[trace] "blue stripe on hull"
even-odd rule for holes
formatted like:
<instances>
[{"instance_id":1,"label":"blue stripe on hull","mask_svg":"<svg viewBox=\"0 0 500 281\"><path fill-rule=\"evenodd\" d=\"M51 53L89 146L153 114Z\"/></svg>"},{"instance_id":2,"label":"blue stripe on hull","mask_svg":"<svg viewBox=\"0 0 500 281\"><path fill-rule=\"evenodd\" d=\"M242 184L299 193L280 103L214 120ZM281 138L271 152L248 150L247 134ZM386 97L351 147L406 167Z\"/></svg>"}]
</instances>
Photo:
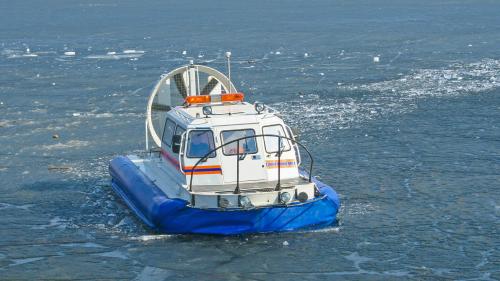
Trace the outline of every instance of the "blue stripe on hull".
<instances>
[{"instance_id":1,"label":"blue stripe on hull","mask_svg":"<svg viewBox=\"0 0 500 281\"><path fill-rule=\"evenodd\" d=\"M198 168L194 170L194 172L199 172L216 171L222 171L222 169L220 168ZM186 169L182 170L186 173L189 173L193 171L193 170L189 169Z\"/></svg>"},{"instance_id":2,"label":"blue stripe on hull","mask_svg":"<svg viewBox=\"0 0 500 281\"><path fill-rule=\"evenodd\" d=\"M192 208L188 206L188 202L180 199L170 199L144 174L127 158L119 156L111 161L109 169L113 179L112 184L113 188L124 200L135 213L150 227L165 233L190 233L232 235L236 234L283 231L291 231L306 227L318 227L330 225L336 220L336 215L340 206L339 198L332 188L316 180L315 181L324 197L318 200L312 200L303 204L291 205L284 207L278 207L260 208L248 210L239 210L223 211Z\"/></svg>"}]
</instances>

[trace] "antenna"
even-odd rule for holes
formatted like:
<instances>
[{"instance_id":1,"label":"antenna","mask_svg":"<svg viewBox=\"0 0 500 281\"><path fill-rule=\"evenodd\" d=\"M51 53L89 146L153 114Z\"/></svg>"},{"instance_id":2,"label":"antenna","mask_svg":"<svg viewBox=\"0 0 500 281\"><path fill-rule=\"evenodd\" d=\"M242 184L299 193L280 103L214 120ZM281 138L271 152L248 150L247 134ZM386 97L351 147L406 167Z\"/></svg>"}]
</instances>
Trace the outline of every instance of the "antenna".
<instances>
[{"instance_id":1,"label":"antenna","mask_svg":"<svg viewBox=\"0 0 500 281\"><path fill-rule=\"evenodd\" d=\"M192 73L192 69L194 64L194 60L189 60L189 65L187 75L188 78L189 92L190 97L192 94L192 76L191 78ZM196 90L196 84L195 86L195 92Z\"/></svg>"},{"instance_id":2,"label":"antenna","mask_svg":"<svg viewBox=\"0 0 500 281\"><path fill-rule=\"evenodd\" d=\"M233 92L232 91L231 80L231 72L230 63L231 51L230 53L229 51L225 53L227 60L228 79L229 81L228 80L229 88L229 93Z\"/></svg>"}]
</instances>

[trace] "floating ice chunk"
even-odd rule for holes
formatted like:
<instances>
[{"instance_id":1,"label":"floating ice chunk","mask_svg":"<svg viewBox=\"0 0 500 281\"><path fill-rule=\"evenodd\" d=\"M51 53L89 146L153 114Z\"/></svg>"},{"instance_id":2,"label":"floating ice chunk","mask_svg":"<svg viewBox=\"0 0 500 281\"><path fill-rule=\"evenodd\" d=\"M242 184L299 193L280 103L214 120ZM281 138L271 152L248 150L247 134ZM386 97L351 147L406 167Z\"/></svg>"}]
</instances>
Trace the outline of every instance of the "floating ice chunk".
<instances>
[{"instance_id":1,"label":"floating ice chunk","mask_svg":"<svg viewBox=\"0 0 500 281\"><path fill-rule=\"evenodd\" d=\"M145 52L146 51L138 50L131 49L127 49L122 52L125 54L144 54Z\"/></svg>"},{"instance_id":2,"label":"floating ice chunk","mask_svg":"<svg viewBox=\"0 0 500 281\"><path fill-rule=\"evenodd\" d=\"M169 239L175 236L171 235L168 235L166 234L164 235L144 235L137 237L133 237L129 239L133 240L144 241L144 242L148 241L157 240L162 240Z\"/></svg>"},{"instance_id":3,"label":"floating ice chunk","mask_svg":"<svg viewBox=\"0 0 500 281\"><path fill-rule=\"evenodd\" d=\"M37 225L32 227L32 229L46 229L50 227L56 227L60 229L62 229L66 228L67 225L65 220L63 220L58 217L53 217L55 218L50 219L49 224L41 225Z\"/></svg>"},{"instance_id":4,"label":"floating ice chunk","mask_svg":"<svg viewBox=\"0 0 500 281\"><path fill-rule=\"evenodd\" d=\"M374 260L372 258L361 256L356 252L354 252L345 257L346 259L351 261L354 263L354 267L359 270L361 270L360 265L361 263L365 263L369 261Z\"/></svg>"},{"instance_id":5,"label":"floating ice chunk","mask_svg":"<svg viewBox=\"0 0 500 281\"><path fill-rule=\"evenodd\" d=\"M64 52L64 55L67 56L75 56L76 54L76 52L74 51L68 51Z\"/></svg>"},{"instance_id":6,"label":"floating ice chunk","mask_svg":"<svg viewBox=\"0 0 500 281\"><path fill-rule=\"evenodd\" d=\"M124 52L120 53L118 53L114 51L107 52L107 54L105 55L90 55L86 56L86 58L91 59L110 59L115 60L127 58L129 59L132 58L138 58L144 55L144 51L130 50L125 50Z\"/></svg>"},{"instance_id":7,"label":"floating ice chunk","mask_svg":"<svg viewBox=\"0 0 500 281\"><path fill-rule=\"evenodd\" d=\"M66 143L59 143L47 145L43 145L35 146L35 148L45 150L64 149L68 149L72 148L73 149L87 146L91 143L87 141L71 140Z\"/></svg>"},{"instance_id":8,"label":"floating ice chunk","mask_svg":"<svg viewBox=\"0 0 500 281\"><path fill-rule=\"evenodd\" d=\"M54 82L52 82L52 85L55 86L57 84Z\"/></svg>"},{"instance_id":9,"label":"floating ice chunk","mask_svg":"<svg viewBox=\"0 0 500 281\"><path fill-rule=\"evenodd\" d=\"M70 243L60 245L63 247L73 247L90 248L105 248L107 247L91 242L79 242L75 243Z\"/></svg>"},{"instance_id":10,"label":"floating ice chunk","mask_svg":"<svg viewBox=\"0 0 500 281\"><path fill-rule=\"evenodd\" d=\"M31 204L21 205L16 205L5 203L0 203L0 210L7 209L18 209L27 210L33 206L35 205Z\"/></svg>"},{"instance_id":11,"label":"floating ice chunk","mask_svg":"<svg viewBox=\"0 0 500 281\"><path fill-rule=\"evenodd\" d=\"M124 260L129 259L126 253L123 252L118 250L116 250L114 251L101 253L93 254L95 255L104 257L115 258L122 259Z\"/></svg>"},{"instance_id":12,"label":"floating ice chunk","mask_svg":"<svg viewBox=\"0 0 500 281\"><path fill-rule=\"evenodd\" d=\"M34 53L29 52L29 50L28 48L26 53L21 56L24 57L38 57L38 55Z\"/></svg>"},{"instance_id":13,"label":"floating ice chunk","mask_svg":"<svg viewBox=\"0 0 500 281\"><path fill-rule=\"evenodd\" d=\"M169 270L154 267L146 266L136 277L133 281L159 281L168 280L168 278L174 275L174 272Z\"/></svg>"},{"instance_id":14,"label":"floating ice chunk","mask_svg":"<svg viewBox=\"0 0 500 281\"><path fill-rule=\"evenodd\" d=\"M281 53L282 52L278 51L274 53L277 55L281 55Z\"/></svg>"},{"instance_id":15,"label":"floating ice chunk","mask_svg":"<svg viewBox=\"0 0 500 281\"><path fill-rule=\"evenodd\" d=\"M310 57L309 56L309 54L308 53L304 53L304 58Z\"/></svg>"},{"instance_id":16,"label":"floating ice chunk","mask_svg":"<svg viewBox=\"0 0 500 281\"><path fill-rule=\"evenodd\" d=\"M187 55L187 51L185 49L183 52L182 50L182 55Z\"/></svg>"},{"instance_id":17,"label":"floating ice chunk","mask_svg":"<svg viewBox=\"0 0 500 281\"><path fill-rule=\"evenodd\" d=\"M379 63L380 61L380 56L376 56L374 57L373 58L373 62L375 63Z\"/></svg>"},{"instance_id":18,"label":"floating ice chunk","mask_svg":"<svg viewBox=\"0 0 500 281\"><path fill-rule=\"evenodd\" d=\"M325 74L322 72L319 73L320 76L324 76Z\"/></svg>"},{"instance_id":19,"label":"floating ice chunk","mask_svg":"<svg viewBox=\"0 0 500 281\"><path fill-rule=\"evenodd\" d=\"M14 262L11 264L8 265L10 266L15 266L20 265L37 261L44 259L43 257L34 257L34 258L16 259L11 260Z\"/></svg>"},{"instance_id":20,"label":"floating ice chunk","mask_svg":"<svg viewBox=\"0 0 500 281\"><path fill-rule=\"evenodd\" d=\"M288 241L284 241L283 244L283 246L289 246L289 242Z\"/></svg>"}]
</instances>

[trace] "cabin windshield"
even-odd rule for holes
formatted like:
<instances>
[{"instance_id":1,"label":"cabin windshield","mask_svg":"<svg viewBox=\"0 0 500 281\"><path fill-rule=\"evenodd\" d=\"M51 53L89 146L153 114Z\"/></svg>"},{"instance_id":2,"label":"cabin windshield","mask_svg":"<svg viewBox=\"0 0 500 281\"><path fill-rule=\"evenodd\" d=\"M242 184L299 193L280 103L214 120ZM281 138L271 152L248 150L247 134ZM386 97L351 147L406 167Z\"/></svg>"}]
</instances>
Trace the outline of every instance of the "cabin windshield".
<instances>
[{"instance_id":1,"label":"cabin windshield","mask_svg":"<svg viewBox=\"0 0 500 281\"><path fill-rule=\"evenodd\" d=\"M257 152L257 147L255 138L250 138L255 135L255 131L252 129L245 129L243 130L233 130L223 131L221 134L223 143L227 143L241 138L245 138L239 141L239 147L237 146L238 142L234 142L224 146L223 151L224 155L235 155L238 153L242 154L244 153L248 154L252 154ZM246 138L245 137L250 137Z\"/></svg>"},{"instance_id":2,"label":"cabin windshield","mask_svg":"<svg viewBox=\"0 0 500 281\"><path fill-rule=\"evenodd\" d=\"M187 158L200 158L204 156L216 147L214 145L214 139L212 130L193 130L189 132L187 150ZM213 152L207 157L212 158L216 156L216 152Z\"/></svg>"},{"instance_id":3,"label":"cabin windshield","mask_svg":"<svg viewBox=\"0 0 500 281\"><path fill-rule=\"evenodd\" d=\"M265 136L264 138L265 148L267 153L272 153L280 151L286 151L290 150L290 145L287 139L281 139L281 143L279 138L274 136ZM278 124L274 125L266 126L263 127L263 134L268 135L274 135L287 137L284 131L282 126Z\"/></svg>"}]
</instances>

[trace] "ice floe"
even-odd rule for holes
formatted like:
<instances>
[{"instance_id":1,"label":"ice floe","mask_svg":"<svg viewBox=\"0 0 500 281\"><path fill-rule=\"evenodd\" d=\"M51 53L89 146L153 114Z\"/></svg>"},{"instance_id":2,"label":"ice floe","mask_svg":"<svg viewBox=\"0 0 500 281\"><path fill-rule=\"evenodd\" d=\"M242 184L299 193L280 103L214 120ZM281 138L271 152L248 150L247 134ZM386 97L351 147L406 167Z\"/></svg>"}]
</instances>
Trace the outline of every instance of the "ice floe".
<instances>
[{"instance_id":1,"label":"ice floe","mask_svg":"<svg viewBox=\"0 0 500 281\"><path fill-rule=\"evenodd\" d=\"M18 205L6 203L0 203L0 210L11 209L18 209L27 210L31 208L35 204L30 204Z\"/></svg>"},{"instance_id":2,"label":"ice floe","mask_svg":"<svg viewBox=\"0 0 500 281\"><path fill-rule=\"evenodd\" d=\"M90 142L88 141L74 140L70 140L69 142L63 143L59 142L55 144L46 145L36 146L36 148L39 148L45 150L63 149L72 148L76 148L85 147L90 145Z\"/></svg>"},{"instance_id":3,"label":"ice floe","mask_svg":"<svg viewBox=\"0 0 500 281\"><path fill-rule=\"evenodd\" d=\"M94 54L86 56L87 59L114 60L125 59L139 58L142 57L145 53L146 52L142 50L126 49L125 51L119 52L113 51L109 51L105 54Z\"/></svg>"},{"instance_id":4,"label":"ice floe","mask_svg":"<svg viewBox=\"0 0 500 281\"><path fill-rule=\"evenodd\" d=\"M65 229L68 225L66 220L62 219L59 217L55 217L51 219L50 219L49 223L44 225L37 225L32 227L32 229L40 230L43 229L52 228L54 227L60 229Z\"/></svg>"},{"instance_id":5,"label":"ice floe","mask_svg":"<svg viewBox=\"0 0 500 281\"><path fill-rule=\"evenodd\" d=\"M93 254L95 255L103 257L108 257L112 258L125 259L123 260L129 259L129 258L126 253L123 252L118 250L113 251L100 253Z\"/></svg>"},{"instance_id":6,"label":"ice floe","mask_svg":"<svg viewBox=\"0 0 500 281\"><path fill-rule=\"evenodd\" d=\"M286 112L285 118L296 128L305 134L310 130L314 130L314 137L320 139L324 137L321 132L330 128L344 129L361 124L366 121L390 115L404 114L412 111L417 107L418 101L422 99L458 96L488 91L499 87L498 77L500 77L500 60L485 59L478 62L470 63L457 63L438 69L420 69L393 79L377 82L362 84L355 84L337 83L337 90L363 93L363 95L335 95L330 91L318 91L307 94L293 94L285 101L272 103L271 106L282 112Z\"/></svg>"},{"instance_id":7,"label":"ice floe","mask_svg":"<svg viewBox=\"0 0 500 281\"><path fill-rule=\"evenodd\" d=\"M133 281L161 281L166 280L171 276L175 274L172 271L164 269L148 266L146 266L136 277Z\"/></svg>"},{"instance_id":8,"label":"ice floe","mask_svg":"<svg viewBox=\"0 0 500 281\"><path fill-rule=\"evenodd\" d=\"M44 257L35 257L31 258L15 259L12 260L13 263L9 264L10 267L20 265L35 262L44 259Z\"/></svg>"},{"instance_id":9,"label":"ice floe","mask_svg":"<svg viewBox=\"0 0 500 281\"><path fill-rule=\"evenodd\" d=\"M91 242L80 242L76 243L69 243L61 244L62 247L81 248L107 248L104 246Z\"/></svg>"},{"instance_id":10,"label":"ice floe","mask_svg":"<svg viewBox=\"0 0 500 281\"><path fill-rule=\"evenodd\" d=\"M163 234L161 235L143 235L135 237L131 237L130 240L134 240L146 242L148 241L161 240L166 240L171 238L175 236L173 235Z\"/></svg>"}]
</instances>

